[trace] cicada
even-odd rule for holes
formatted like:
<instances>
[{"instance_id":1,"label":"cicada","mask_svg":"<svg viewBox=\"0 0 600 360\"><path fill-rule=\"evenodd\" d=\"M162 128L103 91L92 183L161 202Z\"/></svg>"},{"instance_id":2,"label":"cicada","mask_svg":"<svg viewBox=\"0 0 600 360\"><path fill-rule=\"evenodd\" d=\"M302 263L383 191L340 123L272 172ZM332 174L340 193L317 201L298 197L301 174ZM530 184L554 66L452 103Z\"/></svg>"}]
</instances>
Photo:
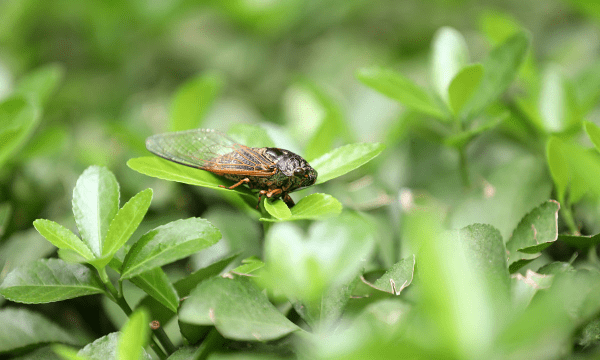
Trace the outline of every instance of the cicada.
<instances>
[{"instance_id":1,"label":"cicada","mask_svg":"<svg viewBox=\"0 0 600 360\"><path fill-rule=\"evenodd\" d=\"M290 207L294 206L294 202L288 193L313 185L317 178L317 171L310 166L306 160L291 151L279 148L261 147L248 147L238 143L220 132L209 129L192 130L153 135L146 139L146 146L149 151L156 155L176 163L203 170L222 176L236 182L229 187L218 185L225 188L233 189L245 183L250 189L259 190L259 205L262 196L274 199L280 198Z\"/></svg>"}]
</instances>

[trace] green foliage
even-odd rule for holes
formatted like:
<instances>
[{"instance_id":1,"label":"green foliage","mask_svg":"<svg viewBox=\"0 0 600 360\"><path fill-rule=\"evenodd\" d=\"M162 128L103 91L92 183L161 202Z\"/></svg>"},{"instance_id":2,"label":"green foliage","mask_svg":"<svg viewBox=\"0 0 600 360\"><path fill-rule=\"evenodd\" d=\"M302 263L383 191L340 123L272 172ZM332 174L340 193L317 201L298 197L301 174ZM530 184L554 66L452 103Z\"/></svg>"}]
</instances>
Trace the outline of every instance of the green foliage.
<instances>
[{"instance_id":1,"label":"green foliage","mask_svg":"<svg viewBox=\"0 0 600 360\"><path fill-rule=\"evenodd\" d=\"M214 325L224 337L238 340L265 341L277 339L299 328L281 314L268 300L266 296L248 280L243 278L230 279L217 277L201 283L194 290L179 311L179 317L181 321L198 325Z\"/></svg>"},{"instance_id":2,"label":"green foliage","mask_svg":"<svg viewBox=\"0 0 600 360\"><path fill-rule=\"evenodd\" d=\"M430 2L382 0L375 5L363 0L208 1L47 2L0 0L0 315L0 359L279 359L596 359L600 353L600 202L600 102L600 63L595 56L598 10L587 1L504 3L501 12L490 2ZM196 128L214 129L249 147L281 147L304 157L318 173L315 185L290 193L296 205L260 195L246 184L228 190L235 182L203 170L177 164L149 154L143 143L152 134ZM178 149L196 157L192 139Z\"/></svg>"},{"instance_id":3,"label":"green foliage","mask_svg":"<svg viewBox=\"0 0 600 360\"><path fill-rule=\"evenodd\" d=\"M481 64L472 64L474 65L465 66L458 72L449 85L448 90L449 103L454 115L459 114L463 107L471 97L477 89L482 79L484 69Z\"/></svg>"},{"instance_id":4,"label":"green foliage","mask_svg":"<svg viewBox=\"0 0 600 360\"><path fill-rule=\"evenodd\" d=\"M220 91L223 80L218 76L214 74L205 74L190 80L180 87L178 91L174 96L171 108L170 120L171 120L169 131L178 131L192 129L200 127L202 121Z\"/></svg>"},{"instance_id":5,"label":"green foliage","mask_svg":"<svg viewBox=\"0 0 600 360\"><path fill-rule=\"evenodd\" d=\"M7 99L3 99L0 103L0 167L12 156L19 150L32 134L39 121L39 109L30 103L21 96L14 96Z\"/></svg>"},{"instance_id":6,"label":"green foliage","mask_svg":"<svg viewBox=\"0 0 600 360\"><path fill-rule=\"evenodd\" d=\"M130 168L143 174L161 179L179 182L192 185L207 187L218 190L227 191L234 191L241 194L250 195L252 194L246 187L238 187L233 190L219 187L219 185L230 186L231 182L221 177L219 177L208 172L195 169L171 162L161 158L148 156L139 158L130 159L127 164Z\"/></svg>"},{"instance_id":7,"label":"green foliage","mask_svg":"<svg viewBox=\"0 0 600 360\"><path fill-rule=\"evenodd\" d=\"M148 332L141 329L145 324L140 321L144 320L144 316L140 316L138 311L126 325L122 333L112 333L100 338L81 349L77 354L80 359L95 360L99 360L108 358L129 359L141 359L148 360L152 358L141 347L144 342L142 337Z\"/></svg>"},{"instance_id":8,"label":"green foliage","mask_svg":"<svg viewBox=\"0 0 600 360\"><path fill-rule=\"evenodd\" d=\"M160 226L144 234L132 247L127 254L123 263L121 278L127 279L153 269L186 257L190 255L214 244L221 238L221 233L206 220L197 218L189 218L191 219L180 220L172 222L166 225Z\"/></svg>"},{"instance_id":9,"label":"green foliage","mask_svg":"<svg viewBox=\"0 0 600 360\"><path fill-rule=\"evenodd\" d=\"M391 267L378 279L372 284L373 287L380 290L397 295L399 295L403 289L410 285L413 279L415 263L415 255L411 257L403 259Z\"/></svg>"},{"instance_id":10,"label":"green foliage","mask_svg":"<svg viewBox=\"0 0 600 360\"><path fill-rule=\"evenodd\" d=\"M266 266L263 274L260 279L275 294L283 294L285 298L297 300L309 307L316 305L323 292L328 288L343 285L355 278L361 267L363 257L370 252L373 247L374 239L372 234L373 226L369 221L359 216L346 215L313 224L310 228L306 237L298 227L288 224L277 224L269 231L265 246L265 260Z\"/></svg>"},{"instance_id":11,"label":"green foliage","mask_svg":"<svg viewBox=\"0 0 600 360\"><path fill-rule=\"evenodd\" d=\"M75 336L54 323L35 312L25 309L15 309L5 308L0 311L0 320L2 320L3 328L2 335L0 338L0 352L4 352L16 349L22 349L35 344L39 344L51 342L59 342L71 344L81 344Z\"/></svg>"},{"instance_id":12,"label":"green foliage","mask_svg":"<svg viewBox=\"0 0 600 360\"><path fill-rule=\"evenodd\" d=\"M85 266L78 264L70 264L58 259L42 259L27 266L17 268L8 274L0 287L0 293L6 298L16 302L27 303L45 303L59 301L91 294L104 293L104 289L99 278Z\"/></svg>"},{"instance_id":13,"label":"green foliage","mask_svg":"<svg viewBox=\"0 0 600 360\"><path fill-rule=\"evenodd\" d=\"M118 359L138 359L145 353L144 348L147 343L150 330L148 326L149 318L147 313L143 310L138 310L131 315L121 332L118 345Z\"/></svg>"},{"instance_id":14,"label":"green foliage","mask_svg":"<svg viewBox=\"0 0 600 360\"><path fill-rule=\"evenodd\" d=\"M367 69L361 69L357 74L357 78L366 85L391 98L400 102L405 106L413 110L438 118L445 118L444 111L430 95L410 80L398 73L390 70L378 68L369 68Z\"/></svg>"},{"instance_id":15,"label":"green foliage","mask_svg":"<svg viewBox=\"0 0 600 360\"><path fill-rule=\"evenodd\" d=\"M534 259L540 256L540 252L551 245L558 238L558 226L557 222L558 216L559 204L554 201L549 201L537 207L525 216L513 232L511 238L507 241L506 246L509 253L509 259L508 261L511 272L514 272L530 260Z\"/></svg>"},{"instance_id":16,"label":"green foliage","mask_svg":"<svg viewBox=\"0 0 600 360\"><path fill-rule=\"evenodd\" d=\"M272 203L278 207L277 211L270 201L265 201L265 210L273 217L269 218L260 218L261 221L272 221L276 222L281 221L302 220L311 219L315 220L322 219L340 214L342 210L342 204L331 195L319 193L315 193L302 198L295 206L290 209L280 200Z\"/></svg>"},{"instance_id":17,"label":"green foliage","mask_svg":"<svg viewBox=\"0 0 600 360\"><path fill-rule=\"evenodd\" d=\"M481 113L488 105L499 97L508 87L512 82L520 67L528 50L529 42L528 36L524 33L519 33L509 38L503 43L491 51L488 57L482 62L484 73L479 86L476 91L464 107L462 113L462 117L468 121Z\"/></svg>"},{"instance_id":18,"label":"green foliage","mask_svg":"<svg viewBox=\"0 0 600 360\"><path fill-rule=\"evenodd\" d=\"M316 169L318 173L317 184L321 184L334 178L338 177L359 167L371 160L381 153L385 147L383 144L375 143L377 144L356 144L346 145L336 149L312 161L311 165Z\"/></svg>"}]
</instances>

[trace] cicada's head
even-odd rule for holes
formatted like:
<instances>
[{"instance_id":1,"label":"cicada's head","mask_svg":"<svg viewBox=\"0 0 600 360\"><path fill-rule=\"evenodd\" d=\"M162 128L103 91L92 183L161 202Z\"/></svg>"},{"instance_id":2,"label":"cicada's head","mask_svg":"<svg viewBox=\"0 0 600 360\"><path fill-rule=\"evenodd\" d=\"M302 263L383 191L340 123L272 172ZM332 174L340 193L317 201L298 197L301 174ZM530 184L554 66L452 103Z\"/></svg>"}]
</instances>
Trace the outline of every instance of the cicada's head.
<instances>
[{"instance_id":1,"label":"cicada's head","mask_svg":"<svg viewBox=\"0 0 600 360\"><path fill-rule=\"evenodd\" d=\"M302 165L294 169L293 175L296 181L294 182L299 186L295 189L297 190L308 187L315 184L317 177L317 171L313 168L305 161Z\"/></svg>"}]
</instances>

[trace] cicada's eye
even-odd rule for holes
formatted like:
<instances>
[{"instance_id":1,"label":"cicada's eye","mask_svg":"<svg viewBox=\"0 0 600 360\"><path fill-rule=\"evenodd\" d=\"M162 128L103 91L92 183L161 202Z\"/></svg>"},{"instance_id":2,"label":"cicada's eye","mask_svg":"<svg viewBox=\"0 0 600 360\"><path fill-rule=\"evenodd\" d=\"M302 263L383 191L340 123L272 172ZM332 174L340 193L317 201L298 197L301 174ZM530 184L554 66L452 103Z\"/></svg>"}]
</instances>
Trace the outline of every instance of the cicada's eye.
<instances>
[{"instance_id":1,"label":"cicada's eye","mask_svg":"<svg viewBox=\"0 0 600 360\"><path fill-rule=\"evenodd\" d=\"M302 168L296 168L294 171L294 175L297 176L303 176L305 174L305 170Z\"/></svg>"}]
</instances>

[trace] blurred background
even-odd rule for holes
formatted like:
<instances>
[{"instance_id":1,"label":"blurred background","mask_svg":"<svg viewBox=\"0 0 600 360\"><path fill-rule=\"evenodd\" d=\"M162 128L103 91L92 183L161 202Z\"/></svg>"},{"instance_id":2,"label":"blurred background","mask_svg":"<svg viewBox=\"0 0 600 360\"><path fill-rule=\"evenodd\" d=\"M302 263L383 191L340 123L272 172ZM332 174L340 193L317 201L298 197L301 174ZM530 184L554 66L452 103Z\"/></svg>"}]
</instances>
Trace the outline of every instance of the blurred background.
<instances>
[{"instance_id":1,"label":"blurred background","mask_svg":"<svg viewBox=\"0 0 600 360\"><path fill-rule=\"evenodd\" d=\"M278 145L313 159L323 154L308 145L325 120L335 125L329 148L353 142L384 142L388 148L373 162L317 190L334 195L348 209L365 211L382 227L381 239L390 239L399 233L399 195L403 188L415 188L433 195L454 210L449 222L454 228L478 221L495 222L505 239L523 214L550 196L552 181L545 168L544 147L500 127L468 147L473 182L482 187L490 176L514 191L505 199L523 198L513 215L483 211L462 187L456 151L439 143L429 130L413 124L422 118L356 80L358 68L380 66L397 70L423 87L429 86L429 57L432 39L439 27L452 26L464 36L472 62L480 61L515 28L529 31L532 41L524 71L506 95L526 96L528 90L539 88L541 74L550 69L576 85L585 83L587 72L598 68L600 7L582 0L565 1L503 0L476 1L254 0L208 1L169 0L69 1L0 0L0 100L35 89L36 96L30 99L39 117L22 146L14 149L0 164L0 202L11 214L1 230L0 265L10 259L13 265L53 254L54 248L32 229L33 219L47 218L74 229L71 207L72 190L78 176L90 165L104 165L114 172L121 186L121 203L148 186L154 189L154 201L138 233L169 221L192 216L206 217L222 231L230 249L213 250L216 256L232 250L242 250L247 255L260 255L262 228L254 213L237 209L236 204L219 192L159 180L139 174L125 166L129 158L148 155L144 143L146 136L182 128L172 121L173 115L183 112L198 120L186 128L212 128L224 131L243 123L263 127ZM385 268L401 258L396 242L380 240L377 261ZM589 233L598 232L596 202L587 213ZM99 334L111 326L97 313L85 322L99 324ZM600 123L600 113L593 102L585 119ZM203 97L185 98L188 89L196 87ZM191 268L199 268L207 256L197 258ZM512 169L510 175L494 172L503 166ZM10 271L12 265L1 269L0 280ZM54 304L40 306L51 314Z\"/></svg>"}]
</instances>

